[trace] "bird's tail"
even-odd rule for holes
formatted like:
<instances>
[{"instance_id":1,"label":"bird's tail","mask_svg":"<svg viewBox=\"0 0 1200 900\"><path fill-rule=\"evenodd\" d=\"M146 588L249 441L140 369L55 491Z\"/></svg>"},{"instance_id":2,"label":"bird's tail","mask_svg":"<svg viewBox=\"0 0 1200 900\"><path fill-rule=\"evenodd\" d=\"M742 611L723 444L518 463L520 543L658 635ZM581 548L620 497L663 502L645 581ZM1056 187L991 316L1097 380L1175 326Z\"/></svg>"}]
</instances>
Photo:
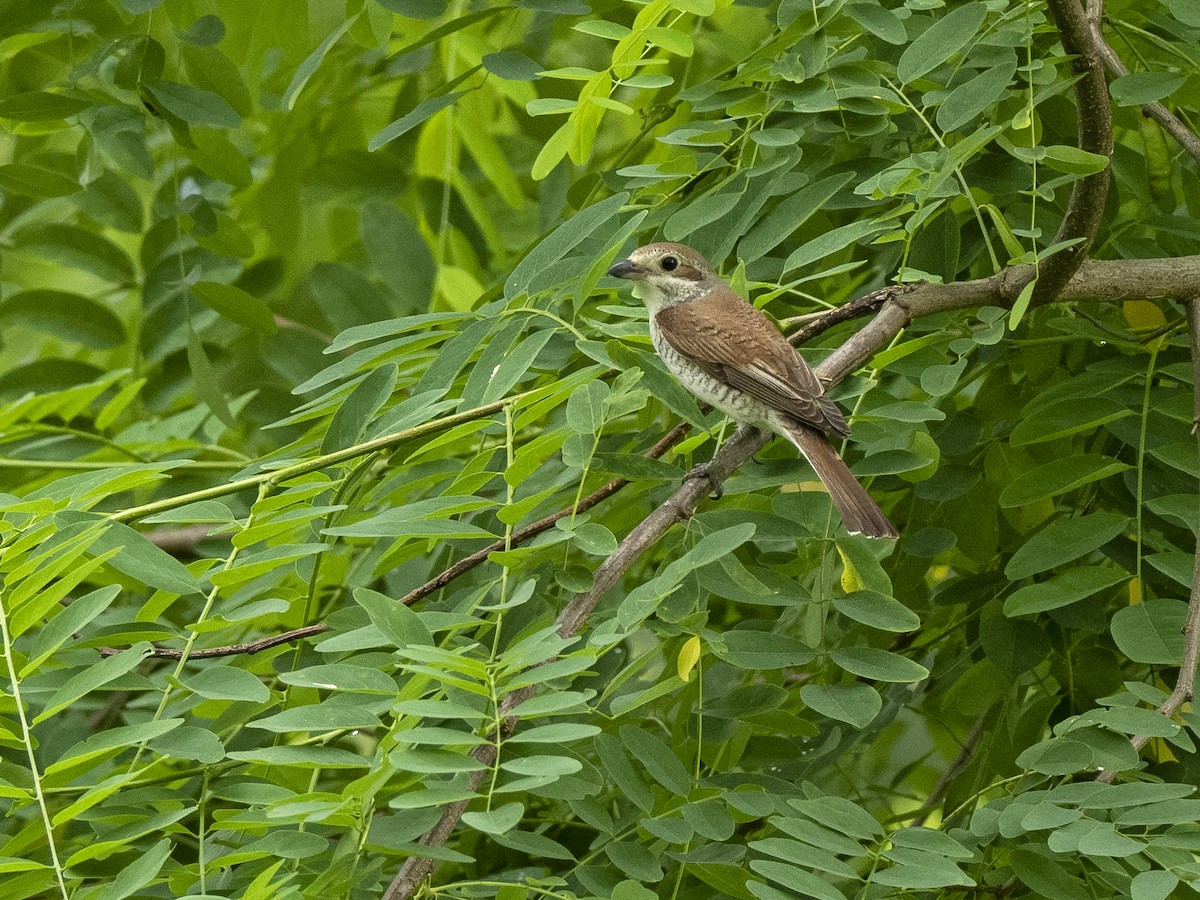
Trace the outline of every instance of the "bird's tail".
<instances>
[{"instance_id":1,"label":"bird's tail","mask_svg":"<svg viewBox=\"0 0 1200 900\"><path fill-rule=\"evenodd\" d=\"M856 478L824 435L812 428L795 423L782 422L786 434L812 466L827 490L833 503L850 533L860 533L873 538L898 538L898 531Z\"/></svg>"}]
</instances>

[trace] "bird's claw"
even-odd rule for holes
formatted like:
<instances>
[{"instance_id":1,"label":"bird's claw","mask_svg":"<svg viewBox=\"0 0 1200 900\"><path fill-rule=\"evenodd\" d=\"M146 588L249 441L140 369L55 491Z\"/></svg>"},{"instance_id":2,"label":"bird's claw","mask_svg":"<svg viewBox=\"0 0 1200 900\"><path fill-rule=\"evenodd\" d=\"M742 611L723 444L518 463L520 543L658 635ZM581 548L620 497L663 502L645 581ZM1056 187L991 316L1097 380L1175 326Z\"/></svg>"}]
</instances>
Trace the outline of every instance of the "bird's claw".
<instances>
[{"instance_id":1,"label":"bird's claw","mask_svg":"<svg viewBox=\"0 0 1200 900\"><path fill-rule=\"evenodd\" d=\"M711 461L704 463L698 464L684 476L684 481L699 479L703 478L708 480L712 489L709 495L709 499L718 500L723 496L723 487L721 483L715 476L713 472L713 464Z\"/></svg>"}]
</instances>

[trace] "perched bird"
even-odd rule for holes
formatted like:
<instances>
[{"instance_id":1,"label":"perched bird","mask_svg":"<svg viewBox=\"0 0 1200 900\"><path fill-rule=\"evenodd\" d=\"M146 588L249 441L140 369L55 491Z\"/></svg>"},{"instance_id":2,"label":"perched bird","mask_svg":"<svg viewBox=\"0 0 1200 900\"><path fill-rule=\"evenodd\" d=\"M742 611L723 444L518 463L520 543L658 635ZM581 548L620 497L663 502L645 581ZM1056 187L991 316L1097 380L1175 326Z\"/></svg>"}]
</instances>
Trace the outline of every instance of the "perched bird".
<instances>
[{"instance_id":1,"label":"perched bird","mask_svg":"<svg viewBox=\"0 0 1200 900\"><path fill-rule=\"evenodd\" d=\"M760 424L791 441L809 462L825 486L849 531L879 538L898 538L898 531L849 470L825 435L848 436L849 428L841 411L825 394L824 387L787 339L766 316L732 290L697 251L680 244L663 242L643 246L607 271L611 275L641 283L641 297L649 309L650 336L656 351L671 372L696 396L742 424Z\"/></svg>"}]
</instances>

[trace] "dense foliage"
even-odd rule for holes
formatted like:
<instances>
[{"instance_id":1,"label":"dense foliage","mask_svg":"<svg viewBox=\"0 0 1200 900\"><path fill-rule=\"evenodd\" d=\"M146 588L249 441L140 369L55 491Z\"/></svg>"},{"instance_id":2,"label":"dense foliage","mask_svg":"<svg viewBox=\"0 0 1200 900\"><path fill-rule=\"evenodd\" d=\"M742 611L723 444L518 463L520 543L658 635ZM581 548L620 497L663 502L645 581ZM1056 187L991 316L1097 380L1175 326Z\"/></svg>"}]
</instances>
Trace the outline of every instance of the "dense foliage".
<instances>
[{"instance_id":1,"label":"dense foliage","mask_svg":"<svg viewBox=\"0 0 1200 900\"><path fill-rule=\"evenodd\" d=\"M1198 475L1188 328L1180 304L1140 297L1136 283L1096 303L987 305L921 317L834 392L853 422L846 455L903 533L897 543L846 536L794 450L778 440L633 563L575 636L554 623L622 539L714 452L724 428L668 377L649 347L643 308L603 272L624 250L658 237L695 245L768 314L785 324L893 282L955 283L1049 260L1071 188L1110 160L1078 148L1073 68L1044 0L450 0L262 0L0 0L0 638L0 798L0 893L5 897L377 897L412 856L438 860L428 896L839 898L953 894L1159 900L1200 880L1195 714L1156 712L1176 683L1194 562ZM1103 32L1133 73L1112 82L1112 183L1093 258L1184 257L1200 239L1197 164L1138 105L1163 99L1184 124L1200 114L1200 17L1192 0L1109 0ZM577 503L617 477L629 485L523 541L528 525ZM259 653L203 653L318 625ZM417 843L455 801L470 801L446 837ZM862 322L827 330L804 352L817 361ZM693 431L663 456L646 452L681 419ZM480 565L422 584L493 543ZM511 722L503 699L533 686Z\"/></svg>"}]
</instances>

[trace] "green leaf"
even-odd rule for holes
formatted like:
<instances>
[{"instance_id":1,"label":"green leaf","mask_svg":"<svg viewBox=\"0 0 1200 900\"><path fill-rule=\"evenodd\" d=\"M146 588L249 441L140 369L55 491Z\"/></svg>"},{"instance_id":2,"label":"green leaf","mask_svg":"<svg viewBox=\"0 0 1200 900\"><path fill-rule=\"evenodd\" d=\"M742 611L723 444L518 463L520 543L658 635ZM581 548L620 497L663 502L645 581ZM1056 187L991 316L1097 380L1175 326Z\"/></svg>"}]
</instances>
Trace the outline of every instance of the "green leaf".
<instances>
[{"instance_id":1,"label":"green leaf","mask_svg":"<svg viewBox=\"0 0 1200 900\"><path fill-rule=\"evenodd\" d=\"M621 796L634 804L646 813L652 813L654 805L654 797L650 788L640 774L640 766L635 766L619 740L613 735L601 733L595 736L593 744L606 779L610 780L620 792Z\"/></svg>"},{"instance_id":2,"label":"green leaf","mask_svg":"<svg viewBox=\"0 0 1200 900\"><path fill-rule=\"evenodd\" d=\"M1140 872L1134 877L1130 887L1130 894L1131 900L1165 900L1174 890L1179 883L1179 878L1174 873L1162 870L1149 870Z\"/></svg>"},{"instance_id":3,"label":"green leaf","mask_svg":"<svg viewBox=\"0 0 1200 900\"><path fill-rule=\"evenodd\" d=\"M297 732L321 732L338 730L371 729L381 726L378 717L367 709L343 702L327 702L319 704L302 706L290 709L247 723L247 727L278 733Z\"/></svg>"},{"instance_id":4,"label":"green leaf","mask_svg":"<svg viewBox=\"0 0 1200 900\"><path fill-rule=\"evenodd\" d=\"M149 747L156 753L171 758L192 760L209 765L219 762L225 757L225 750L217 735L206 729L195 726L183 725L149 741Z\"/></svg>"},{"instance_id":5,"label":"green leaf","mask_svg":"<svg viewBox=\"0 0 1200 900\"><path fill-rule=\"evenodd\" d=\"M360 441L372 420L382 407L391 397L397 383L398 371L396 364L388 364L370 372L338 407L322 441L320 453L327 454L348 448Z\"/></svg>"},{"instance_id":6,"label":"green leaf","mask_svg":"<svg viewBox=\"0 0 1200 900\"><path fill-rule=\"evenodd\" d=\"M402 117L392 122L373 136L368 143L368 151L375 151L421 124L443 109L451 105L464 95L466 91L450 91L452 92L429 98L421 102Z\"/></svg>"},{"instance_id":7,"label":"green leaf","mask_svg":"<svg viewBox=\"0 0 1200 900\"><path fill-rule=\"evenodd\" d=\"M811 799L790 799L788 805L822 825L861 841L868 841L882 837L885 830L874 817L859 806L846 798L832 795Z\"/></svg>"},{"instance_id":8,"label":"green leaf","mask_svg":"<svg viewBox=\"0 0 1200 900\"><path fill-rule=\"evenodd\" d=\"M1120 609L1112 616L1111 629L1113 639L1121 653L1134 662L1157 665L1178 665L1183 651L1184 641L1182 630L1187 615L1187 603L1169 598L1155 598Z\"/></svg>"},{"instance_id":9,"label":"green leaf","mask_svg":"<svg viewBox=\"0 0 1200 900\"><path fill-rule=\"evenodd\" d=\"M22 678L35 671L74 634L82 631L87 624L106 610L120 592L119 585L109 585L90 592L73 600L37 631L27 662L18 674Z\"/></svg>"},{"instance_id":10,"label":"green leaf","mask_svg":"<svg viewBox=\"0 0 1200 900\"><path fill-rule=\"evenodd\" d=\"M1014 581L1048 570L1088 555L1125 531L1129 525L1129 518L1108 512L1102 512L1073 518L1056 519L1029 539L1013 554L1005 568L1005 576Z\"/></svg>"},{"instance_id":11,"label":"green leaf","mask_svg":"<svg viewBox=\"0 0 1200 900\"><path fill-rule=\"evenodd\" d=\"M675 753L666 743L656 735L634 725L623 725L620 729L620 738L635 759L657 781L674 794L681 796L687 795L691 788L693 779Z\"/></svg>"},{"instance_id":12,"label":"green leaf","mask_svg":"<svg viewBox=\"0 0 1200 900\"><path fill-rule=\"evenodd\" d=\"M81 190L82 185L78 181L55 170L23 162L15 162L0 166L0 190L35 198L50 198L66 196Z\"/></svg>"},{"instance_id":13,"label":"green leaf","mask_svg":"<svg viewBox=\"0 0 1200 900\"><path fill-rule=\"evenodd\" d=\"M980 28L987 16L986 3L976 2L957 7L939 19L906 48L896 65L896 73L902 83L907 84L926 74L961 50L978 35Z\"/></svg>"},{"instance_id":14,"label":"green leaf","mask_svg":"<svg viewBox=\"0 0 1200 900\"><path fill-rule=\"evenodd\" d=\"M396 680L386 673L375 668L348 663L335 663L311 666L291 672L281 672L278 678L286 684L319 689L343 692L374 694L384 696L395 696L398 690ZM393 631L398 634L407 628L397 622ZM406 712L400 703L394 708L398 712ZM414 703L424 701L408 701Z\"/></svg>"},{"instance_id":15,"label":"green leaf","mask_svg":"<svg viewBox=\"0 0 1200 900\"><path fill-rule=\"evenodd\" d=\"M681 205L679 209L669 217L663 227L663 233L667 240L674 241L682 240L700 228L728 215L742 199L742 194L734 191L723 193L709 194Z\"/></svg>"},{"instance_id":16,"label":"green leaf","mask_svg":"<svg viewBox=\"0 0 1200 900\"><path fill-rule=\"evenodd\" d=\"M245 670L232 665L212 665L183 678L181 683L189 690L205 699L243 701L257 703L264 703L272 696L259 677Z\"/></svg>"},{"instance_id":17,"label":"green leaf","mask_svg":"<svg viewBox=\"0 0 1200 900\"><path fill-rule=\"evenodd\" d=\"M834 598L834 607L849 618L876 629L901 633L915 631L920 627L920 618L914 613L894 598L872 591L858 591L847 595Z\"/></svg>"},{"instance_id":18,"label":"green leaf","mask_svg":"<svg viewBox=\"0 0 1200 900\"><path fill-rule=\"evenodd\" d=\"M866 728L882 709L882 700L877 690L869 685L858 683L829 685L807 684L801 687L800 698L807 706L826 717L845 722L859 729Z\"/></svg>"},{"instance_id":19,"label":"green leaf","mask_svg":"<svg viewBox=\"0 0 1200 900\"><path fill-rule=\"evenodd\" d=\"M495 538L492 533L478 526L450 519L444 516L468 512L492 506L494 502L475 497L448 496L419 501L389 510L354 524L324 529L323 534L350 537L378 537L401 538L424 537L457 538Z\"/></svg>"},{"instance_id":20,"label":"green leaf","mask_svg":"<svg viewBox=\"0 0 1200 900\"><path fill-rule=\"evenodd\" d=\"M943 131L952 131L970 122L1003 96L1015 74L1017 65L1015 57L983 71L954 88L942 103L937 112L936 123Z\"/></svg>"},{"instance_id":21,"label":"green leaf","mask_svg":"<svg viewBox=\"0 0 1200 900\"><path fill-rule=\"evenodd\" d=\"M277 330L274 315L264 303L246 291L235 286L206 281L194 284L190 289L196 299L229 320L261 334L269 334Z\"/></svg>"},{"instance_id":22,"label":"green leaf","mask_svg":"<svg viewBox=\"0 0 1200 900\"><path fill-rule=\"evenodd\" d=\"M108 560L108 565L151 587L179 595L200 594L202 590L200 583L184 564L128 526L118 522L108 522L105 531L93 544L90 553L97 555L116 549L118 553ZM100 523L105 521L102 516L71 510L65 510L55 515L57 520L65 525L76 525L84 523Z\"/></svg>"},{"instance_id":23,"label":"green leaf","mask_svg":"<svg viewBox=\"0 0 1200 900\"><path fill-rule=\"evenodd\" d=\"M133 282L135 275L134 264L126 252L108 238L82 227L60 223L44 223L36 226L22 228L14 238L14 243L23 249L32 250L63 264L89 272L100 278L119 284Z\"/></svg>"},{"instance_id":24,"label":"green leaf","mask_svg":"<svg viewBox=\"0 0 1200 900\"><path fill-rule=\"evenodd\" d=\"M923 666L910 659L880 648L862 647L832 649L830 656L833 662L846 671L863 678L879 681L909 683L919 681L929 676L929 671Z\"/></svg>"},{"instance_id":25,"label":"green leaf","mask_svg":"<svg viewBox=\"0 0 1200 900\"><path fill-rule=\"evenodd\" d=\"M520 821L524 813L524 805L518 802L510 802L487 811L469 811L462 814L462 822L470 827L487 834L503 834L514 828Z\"/></svg>"},{"instance_id":26,"label":"green leaf","mask_svg":"<svg viewBox=\"0 0 1200 900\"><path fill-rule=\"evenodd\" d=\"M324 39L318 47L311 52L297 69L283 95L281 101L281 108L286 112L293 110L297 97L312 76L320 66L331 49L354 25L360 15L346 16L341 24Z\"/></svg>"},{"instance_id":27,"label":"green leaf","mask_svg":"<svg viewBox=\"0 0 1200 900\"><path fill-rule=\"evenodd\" d=\"M242 119L230 103L217 93L190 85L166 80L142 83L142 88L159 107L191 126L209 126L221 128L238 128Z\"/></svg>"},{"instance_id":28,"label":"green leaf","mask_svg":"<svg viewBox=\"0 0 1200 900\"><path fill-rule=\"evenodd\" d=\"M1092 153L1072 146L1064 145L1046 146L1043 161L1048 167L1056 171L1077 175L1088 175L1100 172L1107 168L1109 164L1109 158L1101 154Z\"/></svg>"},{"instance_id":29,"label":"green leaf","mask_svg":"<svg viewBox=\"0 0 1200 900\"><path fill-rule=\"evenodd\" d=\"M411 645L427 645L431 646L434 642L431 634L416 612L392 599L375 591L365 588L356 588L353 593L354 599L367 613L374 625L397 647L407 647Z\"/></svg>"},{"instance_id":30,"label":"green leaf","mask_svg":"<svg viewBox=\"0 0 1200 900\"><path fill-rule=\"evenodd\" d=\"M1078 433L1098 431L1101 426L1135 414L1131 410L1109 397L1097 396L1093 397L1077 397L1056 401L1027 410L1012 432L1010 442L1015 446L1023 446L1041 443Z\"/></svg>"},{"instance_id":31,"label":"green leaf","mask_svg":"<svg viewBox=\"0 0 1200 900\"><path fill-rule=\"evenodd\" d=\"M16 93L0 99L0 118L24 122L66 119L90 107L92 102L86 99L43 91L30 91Z\"/></svg>"},{"instance_id":32,"label":"green leaf","mask_svg":"<svg viewBox=\"0 0 1200 900\"><path fill-rule=\"evenodd\" d=\"M8 327L21 326L96 349L109 349L123 345L126 339L125 329L120 319L106 307L84 296L52 289L37 289L14 293L0 304L0 321Z\"/></svg>"},{"instance_id":33,"label":"green leaf","mask_svg":"<svg viewBox=\"0 0 1200 900\"><path fill-rule=\"evenodd\" d=\"M561 722L527 729L520 729L507 740L513 743L565 743L594 736L600 732L599 727L590 724Z\"/></svg>"},{"instance_id":34,"label":"green leaf","mask_svg":"<svg viewBox=\"0 0 1200 900\"><path fill-rule=\"evenodd\" d=\"M518 263L506 281L504 288L504 298L511 300L528 290L531 284L553 265L598 229L614 219L631 196L623 191L584 209L567 220L548 235Z\"/></svg>"},{"instance_id":35,"label":"green leaf","mask_svg":"<svg viewBox=\"0 0 1200 900\"><path fill-rule=\"evenodd\" d=\"M604 845L604 852L621 873L643 882L658 884L663 878L664 873L656 855L646 846L628 841L613 841Z\"/></svg>"},{"instance_id":36,"label":"green leaf","mask_svg":"<svg viewBox=\"0 0 1200 900\"><path fill-rule=\"evenodd\" d=\"M200 339L196 332L188 329L187 357L195 385L197 395L217 418L229 428L234 429L237 425L218 381L216 373Z\"/></svg>"},{"instance_id":37,"label":"green leaf","mask_svg":"<svg viewBox=\"0 0 1200 900\"><path fill-rule=\"evenodd\" d=\"M999 498L1000 506L1006 508L1022 507L1042 499L1059 495L1129 469L1130 466L1111 457L1098 454L1079 454L1052 460L1020 475L1004 488Z\"/></svg>"},{"instance_id":38,"label":"green leaf","mask_svg":"<svg viewBox=\"0 0 1200 900\"><path fill-rule=\"evenodd\" d=\"M1013 330L1019 325L1027 311L1037 284L1036 276L1025 285L1014 302L1008 318L1008 330Z\"/></svg>"},{"instance_id":39,"label":"green leaf","mask_svg":"<svg viewBox=\"0 0 1200 900\"><path fill-rule=\"evenodd\" d=\"M537 79L543 67L538 63L519 51L505 50L484 55L482 59L483 66L488 71L506 80L521 81L532 81Z\"/></svg>"},{"instance_id":40,"label":"green leaf","mask_svg":"<svg viewBox=\"0 0 1200 900\"><path fill-rule=\"evenodd\" d=\"M172 845L169 838L164 838L148 850L138 853L132 861L121 870L106 888L105 895L113 900L121 900L132 895L147 885L156 877L171 854Z\"/></svg>"},{"instance_id":41,"label":"green leaf","mask_svg":"<svg viewBox=\"0 0 1200 900\"><path fill-rule=\"evenodd\" d=\"M604 423L604 402L611 391L606 383L597 380L589 382L572 392L567 402L566 417L569 427L578 434L593 435L599 433Z\"/></svg>"},{"instance_id":42,"label":"green leaf","mask_svg":"<svg viewBox=\"0 0 1200 900\"><path fill-rule=\"evenodd\" d=\"M853 180L853 173L842 173L824 178L805 187L785 199L754 225L738 245L738 253L747 263L758 259L777 246L823 207L840 191Z\"/></svg>"},{"instance_id":43,"label":"green leaf","mask_svg":"<svg viewBox=\"0 0 1200 900\"><path fill-rule=\"evenodd\" d=\"M885 227L870 221L858 221L824 231L791 253L784 265L784 273L809 265L846 248L859 241L887 230Z\"/></svg>"},{"instance_id":44,"label":"green leaf","mask_svg":"<svg viewBox=\"0 0 1200 900\"><path fill-rule=\"evenodd\" d=\"M101 659L70 678L51 695L41 713L34 718L32 724L36 725L48 719L89 693L100 688L137 667L151 651L151 644L141 642L118 654Z\"/></svg>"},{"instance_id":45,"label":"green leaf","mask_svg":"<svg viewBox=\"0 0 1200 900\"><path fill-rule=\"evenodd\" d=\"M1027 615L1067 606L1128 579L1130 574L1117 568L1094 566L1082 566L1064 571L1043 582L1022 587L1005 599L1004 611L1007 616Z\"/></svg>"},{"instance_id":46,"label":"green leaf","mask_svg":"<svg viewBox=\"0 0 1200 900\"><path fill-rule=\"evenodd\" d=\"M1112 80L1109 85L1110 93L1115 103L1120 106L1137 106L1160 100L1172 94L1184 85L1187 79L1185 74L1165 72L1138 72L1125 75Z\"/></svg>"},{"instance_id":47,"label":"green leaf","mask_svg":"<svg viewBox=\"0 0 1200 900\"><path fill-rule=\"evenodd\" d=\"M721 638L721 643L713 643L713 649L721 659L740 668L755 670L779 669L806 665L816 657L813 650L799 640L788 635L769 632L738 629L726 632Z\"/></svg>"},{"instance_id":48,"label":"green leaf","mask_svg":"<svg viewBox=\"0 0 1200 900\"><path fill-rule=\"evenodd\" d=\"M817 898L815 900L846 900L845 894L833 887L827 880L796 866L770 860L752 860L749 865L752 870L774 882L805 897Z\"/></svg>"}]
</instances>

